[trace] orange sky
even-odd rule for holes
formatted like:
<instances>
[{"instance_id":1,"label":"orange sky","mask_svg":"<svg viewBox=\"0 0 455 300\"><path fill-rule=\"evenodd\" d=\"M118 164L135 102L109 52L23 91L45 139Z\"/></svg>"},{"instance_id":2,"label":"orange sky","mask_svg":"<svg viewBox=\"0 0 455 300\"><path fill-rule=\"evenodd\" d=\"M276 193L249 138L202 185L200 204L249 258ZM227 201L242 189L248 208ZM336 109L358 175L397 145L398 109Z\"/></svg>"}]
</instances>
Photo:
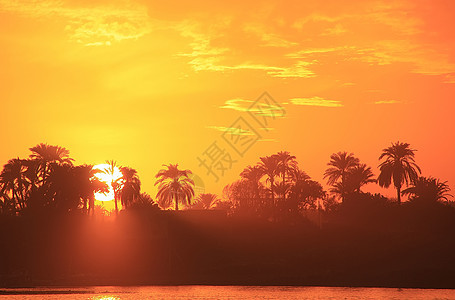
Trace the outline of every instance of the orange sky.
<instances>
[{"instance_id":1,"label":"orange sky","mask_svg":"<svg viewBox=\"0 0 455 300\"><path fill-rule=\"evenodd\" d=\"M0 164L11 158L29 156L28 148L42 142L67 147L78 163L100 164L109 158L138 170L145 191L155 196L154 176L163 163L177 163L202 177L206 185L206 191L220 193L223 186L236 178L243 167L257 161L258 157L286 149L297 156L300 166L313 178L322 182L322 175L331 153L344 150L354 153L376 171L380 150L398 140L408 142L417 150L416 159L426 176L430 175L446 180L455 188L455 140L453 136L455 104L455 1L244 1L231 1L224 3L209 3L205 1L88 1L18 1L0 0ZM222 132L241 116L262 136L241 158L221 137ZM237 161L217 182L200 167L197 159L215 141ZM265 131L245 111L265 90L285 109L285 117L270 121L270 131Z\"/></svg>"}]
</instances>

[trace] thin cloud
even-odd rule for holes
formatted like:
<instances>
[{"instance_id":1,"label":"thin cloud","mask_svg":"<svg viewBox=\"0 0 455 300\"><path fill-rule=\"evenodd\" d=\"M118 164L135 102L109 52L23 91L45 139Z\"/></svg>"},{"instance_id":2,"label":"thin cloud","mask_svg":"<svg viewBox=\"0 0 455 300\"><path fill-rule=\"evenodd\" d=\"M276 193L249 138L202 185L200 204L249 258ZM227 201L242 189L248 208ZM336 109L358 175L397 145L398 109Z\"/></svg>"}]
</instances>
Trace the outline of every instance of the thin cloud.
<instances>
[{"instance_id":1,"label":"thin cloud","mask_svg":"<svg viewBox=\"0 0 455 300\"><path fill-rule=\"evenodd\" d=\"M347 31L348 30L341 25L342 24L338 24L333 27L329 28L327 28L322 34L322 35L329 36L333 35L334 36L340 35L346 33Z\"/></svg>"},{"instance_id":2,"label":"thin cloud","mask_svg":"<svg viewBox=\"0 0 455 300\"><path fill-rule=\"evenodd\" d=\"M212 129L223 132L226 132L232 135L244 135L248 136L251 135L255 135L254 133L249 130L233 127L214 126L207 126L206 128Z\"/></svg>"},{"instance_id":3,"label":"thin cloud","mask_svg":"<svg viewBox=\"0 0 455 300\"><path fill-rule=\"evenodd\" d=\"M379 101L375 101L374 104L398 104L403 102L396 100L381 100Z\"/></svg>"},{"instance_id":4,"label":"thin cloud","mask_svg":"<svg viewBox=\"0 0 455 300\"><path fill-rule=\"evenodd\" d=\"M312 22L321 22L332 23L337 22L346 17L347 16L331 17L327 15L316 13L315 13L302 18L301 18L293 23L291 27L298 29L303 29L306 24Z\"/></svg>"},{"instance_id":5,"label":"thin cloud","mask_svg":"<svg viewBox=\"0 0 455 300\"><path fill-rule=\"evenodd\" d=\"M333 63L334 55L342 62L357 61L372 65L385 65L397 63L407 63L410 67L410 72L428 75L439 75L452 73L455 69L455 64L451 63L447 52L439 50L429 44L419 43L417 37L421 32L422 20L410 14L413 6L397 3L377 3L369 6L355 6L357 10L337 15L329 15L322 13L311 13L296 20L264 23L247 21L235 23L221 22L205 28L202 23L182 28L185 36L192 37L193 41L190 45L193 51L182 55L193 58L188 62L195 71L206 71L223 72L240 70L263 71L271 77L284 78L311 78L317 76L311 65L315 64L322 65ZM286 28L305 32L306 39L297 41L289 40L290 35ZM271 48L268 56L266 50L260 50L266 55L256 56L248 51L259 46ZM382 28L388 34L376 39L364 32L375 32ZM335 40L333 44L321 43L321 38L325 41ZM242 43L234 42L242 36ZM314 48L303 47L314 44ZM339 35L346 35L341 41ZM296 50L289 53L289 47ZM358 35L363 38L352 38Z\"/></svg>"},{"instance_id":6,"label":"thin cloud","mask_svg":"<svg viewBox=\"0 0 455 300\"><path fill-rule=\"evenodd\" d=\"M233 99L227 100L223 106L219 107L225 109L230 109L243 112L247 112L248 111L260 116L271 117L280 117L284 116L284 108L280 106L271 104L263 103L259 103L253 107L250 107L253 105L254 101L237 98L238 99ZM269 128L264 128L262 129L266 130Z\"/></svg>"},{"instance_id":7,"label":"thin cloud","mask_svg":"<svg viewBox=\"0 0 455 300\"><path fill-rule=\"evenodd\" d=\"M191 22L182 22L174 26L174 29L178 31L184 37L191 38L192 42L188 44L193 51L189 53L179 53L178 56L189 57L203 57L214 58L218 57L229 50L228 48L214 47L211 45L211 41L214 36L209 35L201 33L197 23Z\"/></svg>"},{"instance_id":8,"label":"thin cloud","mask_svg":"<svg viewBox=\"0 0 455 300\"><path fill-rule=\"evenodd\" d=\"M192 51L178 54L179 56L192 58L188 62L194 71L198 72L202 71L225 72L240 70L262 71L272 77L283 78L310 78L317 75L308 67L315 63L313 61L294 60L283 65L275 62L270 62L266 59L267 63L253 61L255 57L251 60L247 60L244 58L232 57L232 53L235 48L214 46L213 40L219 41L225 39L225 34L221 34L229 28L229 22L223 21L213 25L213 28L206 29L196 22L184 22L175 26L175 30L179 31L183 37L191 38L192 40L189 45ZM249 25L242 29L244 33L252 33L257 40L255 43L268 47L278 47L287 48L299 44L287 40L275 33L264 32L264 29L254 25ZM233 60L238 62L232 64Z\"/></svg>"},{"instance_id":9,"label":"thin cloud","mask_svg":"<svg viewBox=\"0 0 455 300\"><path fill-rule=\"evenodd\" d=\"M151 22L148 16L146 7L132 4L119 7L108 5L103 5L87 7L73 7L67 6L64 2L52 0L34 1L16 1L0 0L0 11L19 14L31 18L39 18L56 17L66 22L65 31L69 34L69 40L89 46L108 46L112 43L132 39L138 39L151 31Z\"/></svg>"},{"instance_id":10,"label":"thin cloud","mask_svg":"<svg viewBox=\"0 0 455 300\"><path fill-rule=\"evenodd\" d=\"M305 58L309 56L310 55L316 55L328 53L346 49L344 48L346 47L329 47L327 48L309 48L286 54L285 56L291 58Z\"/></svg>"},{"instance_id":11,"label":"thin cloud","mask_svg":"<svg viewBox=\"0 0 455 300\"><path fill-rule=\"evenodd\" d=\"M290 78L294 77L295 78L308 78L315 77L316 75L313 71L306 67L314 63L310 62L299 61L294 65L292 66L287 68L283 67L279 68L278 67L276 71L268 71L267 73L273 76L273 77Z\"/></svg>"},{"instance_id":12,"label":"thin cloud","mask_svg":"<svg viewBox=\"0 0 455 300\"><path fill-rule=\"evenodd\" d=\"M380 65L389 65L395 63L408 63L410 66L410 72L418 74L429 75L445 75L455 71L455 64L450 62L447 54L435 51L434 49L429 49L421 45L415 44L405 40L390 40L375 43L373 47L369 48L357 48L358 59L368 63Z\"/></svg>"},{"instance_id":13,"label":"thin cloud","mask_svg":"<svg viewBox=\"0 0 455 300\"><path fill-rule=\"evenodd\" d=\"M343 107L343 104L339 101L335 100L331 100L325 99L321 97L315 96L316 97L306 98L296 98L290 99L290 102L296 105L312 106L327 107Z\"/></svg>"},{"instance_id":14,"label":"thin cloud","mask_svg":"<svg viewBox=\"0 0 455 300\"><path fill-rule=\"evenodd\" d=\"M455 83L455 74L449 74L445 76L445 80L442 82L446 83L453 84Z\"/></svg>"},{"instance_id":15,"label":"thin cloud","mask_svg":"<svg viewBox=\"0 0 455 300\"><path fill-rule=\"evenodd\" d=\"M243 112L248 111L249 108L253 102L254 101L248 100L246 100L238 98L237 99L233 99L227 100L223 106L220 106L220 108L232 109L237 111L241 111Z\"/></svg>"},{"instance_id":16,"label":"thin cloud","mask_svg":"<svg viewBox=\"0 0 455 300\"><path fill-rule=\"evenodd\" d=\"M221 62L221 57L207 56L206 57L199 55L190 61L189 63L195 71L212 71L223 72L237 70L252 70L263 71L267 74L273 77L284 78L309 78L317 76L314 72L307 67L314 63L310 62L299 61L288 67L272 66L263 64L245 63L234 65L226 65Z\"/></svg>"},{"instance_id":17,"label":"thin cloud","mask_svg":"<svg viewBox=\"0 0 455 300\"><path fill-rule=\"evenodd\" d=\"M256 24L249 24L244 27L244 31L248 33L251 33L258 37L263 42L262 46L267 47L280 47L287 48L298 45L298 43L290 41L282 37L275 33L266 32L266 29L261 26L262 25Z\"/></svg>"}]
</instances>

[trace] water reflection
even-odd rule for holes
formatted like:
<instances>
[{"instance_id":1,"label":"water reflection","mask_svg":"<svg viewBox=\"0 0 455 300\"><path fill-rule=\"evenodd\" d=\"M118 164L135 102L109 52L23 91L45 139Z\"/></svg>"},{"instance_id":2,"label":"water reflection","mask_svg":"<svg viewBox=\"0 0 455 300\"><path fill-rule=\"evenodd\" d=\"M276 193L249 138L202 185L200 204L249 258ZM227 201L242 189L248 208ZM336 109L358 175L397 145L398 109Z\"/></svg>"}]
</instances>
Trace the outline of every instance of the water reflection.
<instances>
[{"instance_id":1,"label":"water reflection","mask_svg":"<svg viewBox=\"0 0 455 300\"><path fill-rule=\"evenodd\" d=\"M115 296L94 296L91 298L89 299L96 300L119 300L122 298Z\"/></svg>"},{"instance_id":2,"label":"water reflection","mask_svg":"<svg viewBox=\"0 0 455 300\"><path fill-rule=\"evenodd\" d=\"M163 299L235 299L249 300L258 299L278 299L287 300L296 299L309 300L316 299L320 300L327 299L387 300L408 299L422 300L433 299L455 299L455 290L443 289L369 288L327 287L301 287L279 286L135 286L127 287L112 286L108 287L84 287L64 289L48 288L20 289L0 289L0 296L7 295L8 299L19 300L70 300L122 300Z\"/></svg>"}]
</instances>

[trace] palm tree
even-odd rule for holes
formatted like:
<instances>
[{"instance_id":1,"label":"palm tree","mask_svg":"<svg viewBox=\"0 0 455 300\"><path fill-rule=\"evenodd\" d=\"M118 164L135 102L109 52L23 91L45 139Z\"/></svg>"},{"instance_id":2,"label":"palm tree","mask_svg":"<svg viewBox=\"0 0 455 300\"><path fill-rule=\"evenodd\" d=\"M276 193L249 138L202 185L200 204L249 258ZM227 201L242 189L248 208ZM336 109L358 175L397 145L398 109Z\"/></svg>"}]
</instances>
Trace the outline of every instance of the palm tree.
<instances>
[{"instance_id":1,"label":"palm tree","mask_svg":"<svg viewBox=\"0 0 455 300\"><path fill-rule=\"evenodd\" d=\"M238 210L243 211L250 211L252 210L256 212L263 209L264 203L261 201L255 201L257 186L252 181L243 179L244 180L238 180L230 184L226 185L223 189L223 198L227 199L231 202L233 207Z\"/></svg>"},{"instance_id":2,"label":"palm tree","mask_svg":"<svg viewBox=\"0 0 455 300\"><path fill-rule=\"evenodd\" d=\"M260 188L261 184L260 181L264 174L260 166L256 165L257 166L247 166L240 174L241 177L255 185L255 194L256 200L260 201Z\"/></svg>"},{"instance_id":3,"label":"palm tree","mask_svg":"<svg viewBox=\"0 0 455 300\"><path fill-rule=\"evenodd\" d=\"M170 164L168 165L163 165L167 169L162 169L157 173L155 177L158 178L154 185L159 185L158 190L157 197L159 201L167 202L167 203L175 201L175 210L178 211L178 205L179 201L188 202L186 203L191 204L191 199L194 195L194 181L188 177L193 173L189 170L182 170L178 169L178 164Z\"/></svg>"},{"instance_id":4,"label":"palm tree","mask_svg":"<svg viewBox=\"0 0 455 300\"><path fill-rule=\"evenodd\" d=\"M332 186L336 184L341 187L346 187L346 177L349 171L359 165L359 159L355 157L353 153L348 154L347 152L339 152L337 153L333 153L330 158L330 162L326 165L330 166L324 173L324 179L328 177L327 183ZM344 201L345 191L342 191L341 194L342 201Z\"/></svg>"},{"instance_id":5,"label":"palm tree","mask_svg":"<svg viewBox=\"0 0 455 300\"><path fill-rule=\"evenodd\" d=\"M2 185L1 194L10 192L9 200L14 201L14 207L18 203L20 210L24 209L25 205L25 193L27 188L29 184L25 177L26 166L24 164L22 159L16 158L8 161L4 166L2 171L0 175L0 182Z\"/></svg>"},{"instance_id":6,"label":"palm tree","mask_svg":"<svg viewBox=\"0 0 455 300\"><path fill-rule=\"evenodd\" d=\"M437 178L429 177L429 178L421 176L412 183L412 186L402 191L403 196L404 194L411 195L412 199L420 200L435 201L433 202L441 201L445 201L449 202L449 197L454 197L449 193L451 190L447 182L448 181L442 182Z\"/></svg>"},{"instance_id":7,"label":"palm tree","mask_svg":"<svg viewBox=\"0 0 455 300\"><path fill-rule=\"evenodd\" d=\"M122 177L123 185L120 196L122 205L125 209L136 199L140 196L140 192L141 184L140 180L135 169L127 167L122 167L120 170L123 176Z\"/></svg>"},{"instance_id":8,"label":"palm tree","mask_svg":"<svg viewBox=\"0 0 455 300\"><path fill-rule=\"evenodd\" d=\"M108 166L105 170L104 172L111 177L111 187L114 193L114 201L116 214L118 215L118 204L119 196L121 188L120 180L118 179L113 179L116 175L116 173L119 168L116 161L112 160L107 160L106 163Z\"/></svg>"},{"instance_id":9,"label":"palm tree","mask_svg":"<svg viewBox=\"0 0 455 300\"><path fill-rule=\"evenodd\" d=\"M315 208L317 199L322 199L325 197L325 193L321 184L316 181L309 179L300 180L295 183L292 187L289 199L293 209L297 210L300 205L307 208Z\"/></svg>"},{"instance_id":10,"label":"palm tree","mask_svg":"<svg viewBox=\"0 0 455 300\"><path fill-rule=\"evenodd\" d=\"M69 150L63 147L50 145L43 143L41 143L36 146L29 149L32 153L30 156L31 159L39 162L40 166L38 170L43 184L46 180L49 172L49 168L51 163L55 163L59 165L67 164L72 165L73 159L69 157Z\"/></svg>"},{"instance_id":11,"label":"palm tree","mask_svg":"<svg viewBox=\"0 0 455 300\"><path fill-rule=\"evenodd\" d=\"M60 212L69 212L78 209L82 201L81 196L84 196L84 192L81 192L81 186L77 183L79 183L76 173L76 168L68 164L61 165L57 164L52 164L44 187L46 188L45 195L45 205Z\"/></svg>"},{"instance_id":12,"label":"palm tree","mask_svg":"<svg viewBox=\"0 0 455 300\"><path fill-rule=\"evenodd\" d=\"M110 215L110 212L101 204L99 205L95 205L93 209L92 216L96 217L97 218L101 217L102 218Z\"/></svg>"},{"instance_id":13,"label":"palm tree","mask_svg":"<svg viewBox=\"0 0 455 300\"><path fill-rule=\"evenodd\" d=\"M293 209L297 209L299 205L305 207L314 207L317 199L323 199L325 196L325 192L322 187L321 184L316 181L311 180L311 177L304 171L297 167L291 171L291 177L292 183L290 187L290 195L289 197L290 203L293 207Z\"/></svg>"},{"instance_id":14,"label":"palm tree","mask_svg":"<svg viewBox=\"0 0 455 300\"><path fill-rule=\"evenodd\" d=\"M91 189L94 192L90 194L88 209L88 213L89 215L91 210L92 214L93 216L95 212L95 193L101 193L105 194L109 193L109 186L104 182L95 177L91 177Z\"/></svg>"},{"instance_id":15,"label":"palm tree","mask_svg":"<svg viewBox=\"0 0 455 300\"><path fill-rule=\"evenodd\" d=\"M29 183L29 189L27 192L27 198L38 189L40 180L39 175L40 166L41 166L40 162L36 160L30 159L25 159L27 160L22 160L22 162L26 168L24 175L26 179Z\"/></svg>"},{"instance_id":16,"label":"palm tree","mask_svg":"<svg viewBox=\"0 0 455 300\"><path fill-rule=\"evenodd\" d=\"M195 203L200 205L202 209L208 210L213 208L221 201L217 195L215 194L207 193L203 193L198 195L195 200Z\"/></svg>"},{"instance_id":17,"label":"palm tree","mask_svg":"<svg viewBox=\"0 0 455 300\"><path fill-rule=\"evenodd\" d=\"M1 181L0 184L0 214L6 214L7 212L11 212L10 206L11 202L10 198L9 197L6 193L3 188L4 185Z\"/></svg>"},{"instance_id":18,"label":"palm tree","mask_svg":"<svg viewBox=\"0 0 455 300\"><path fill-rule=\"evenodd\" d=\"M304 171L298 168L298 167L294 169L293 169L291 173L291 179L294 184L300 181L310 180L311 179L309 175Z\"/></svg>"},{"instance_id":19,"label":"palm tree","mask_svg":"<svg viewBox=\"0 0 455 300\"><path fill-rule=\"evenodd\" d=\"M399 204L401 204L401 188L404 183L408 184L416 180L421 172L420 168L415 162L414 158L416 150L410 148L410 144L406 143L402 143L398 141L390 147L383 149L383 153L380 155L379 160L385 158L385 161L379 164L380 173L378 177L378 182L381 187L389 187L393 180L393 183L397 191L397 199Z\"/></svg>"},{"instance_id":20,"label":"palm tree","mask_svg":"<svg viewBox=\"0 0 455 300\"><path fill-rule=\"evenodd\" d=\"M272 200L272 204L275 205L275 182L274 184L275 177L278 173L279 168L279 164L278 160L274 155L270 156L260 157L260 161L258 165L263 174L267 176L267 177L266 181L270 183L270 189Z\"/></svg>"},{"instance_id":21,"label":"palm tree","mask_svg":"<svg viewBox=\"0 0 455 300\"><path fill-rule=\"evenodd\" d=\"M106 193L109 191L107 184L99 180L95 175L96 174L103 171L97 169L93 169L93 165L82 165L74 167L74 177L75 182L78 187L80 196L83 202L83 209L88 215L90 211L94 212L94 208L95 198L94 194L97 192ZM88 209L86 208L88 203Z\"/></svg>"},{"instance_id":22,"label":"palm tree","mask_svg":"<svg viewBox=\"0 0 455 300\"><path fill-rule=\"evenodd\" d=\"M140 193L130 207L139 210L143 211L146 210L160 211L160 207L158 205L148 193L142 192L144 193Z\"/></svg>"},{"instance_id":23,"label":"palm tree","mask_svg":"<svg viewBox=\"0 0 455 300\"><path fill-rule=\"evenodd\" d=\"M94 211L94 192L107 192L109 187L94 176L99 170L93 169L93 165L87 165L73 166L69 164L58 165L54 163L50 165L49 174L47 178L46 185L39 187L44 192L41 198L43 206L47 206L52 209L62 212L74 211L78 209L82 209L86 212ZM90 206L87 211L87 204Z\"/></svg>"},{"instance_id":24,"label":"palm tree","mask_svg":"<svg viewBox=\"0 0 455 300\"><path fill-rule=\"evenodd\" d=\"M330 191L341 195L344 194L355 193L353 192L361 193L361 187L369 183L376 182L376 180L372 178L375 176L372 172L371 167L369 167L365 164L361 164L354 167L347 172L345 178L345 182L339 182L335 183Z\"/></svg>"},{"instance_id":25,"label":"palm tree","mask_svg":"<svg viewBox=\"0 0 455 300\"><path fill-rule=\"evenodd\" d=\"M297 168L297 164L296 157L292 155L287 151L281 151L274 155L273 156L277 159L278 163L278 172L282 177L282 192L283 200L285 200L287 191L286 178L291 172Z\"/></svg>"},{"instance_id":26,"label":"palm tree","mask_svg":"<svg viewBox=\"0 0 455 300\"><path fill-rule=\"evenodd\" d=\"M160 208L160 209L164 210L168 210L173 205L172 201L168 201L168 199L164 198L156 198L156 202Z\"/></svg>"}]
</instances>

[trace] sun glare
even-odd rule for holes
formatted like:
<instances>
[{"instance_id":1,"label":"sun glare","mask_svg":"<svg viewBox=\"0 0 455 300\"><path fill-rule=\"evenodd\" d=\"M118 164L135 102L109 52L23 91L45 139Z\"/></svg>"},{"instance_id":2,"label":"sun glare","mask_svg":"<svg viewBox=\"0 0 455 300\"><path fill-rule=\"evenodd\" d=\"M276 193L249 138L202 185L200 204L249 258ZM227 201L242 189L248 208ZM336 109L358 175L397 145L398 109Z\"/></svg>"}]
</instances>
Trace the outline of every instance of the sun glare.
<instances>
[{"instance_id":1,"label":"sun glare","mask_svg":"<svg viewBox=\"0 0 455 300\"><path fill-rule=\"evenodd\" d=\"M109 166L108 164L99 164L95 166L93 168L101 171L94 175L101 181L104 182L108 185L109 189L109 192L105 194L103 193L98 193L100 192L95 193L95 199L99 201L110 201L114 200L114 192L112 188L112 182L122 177L122 173L118 167L115 167L113 175L108 172Z\"/></svg>"}]
</instances>

